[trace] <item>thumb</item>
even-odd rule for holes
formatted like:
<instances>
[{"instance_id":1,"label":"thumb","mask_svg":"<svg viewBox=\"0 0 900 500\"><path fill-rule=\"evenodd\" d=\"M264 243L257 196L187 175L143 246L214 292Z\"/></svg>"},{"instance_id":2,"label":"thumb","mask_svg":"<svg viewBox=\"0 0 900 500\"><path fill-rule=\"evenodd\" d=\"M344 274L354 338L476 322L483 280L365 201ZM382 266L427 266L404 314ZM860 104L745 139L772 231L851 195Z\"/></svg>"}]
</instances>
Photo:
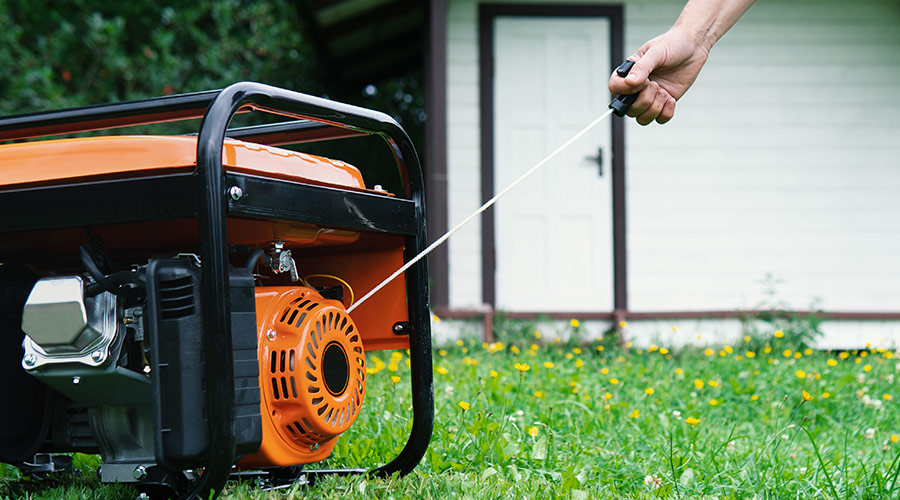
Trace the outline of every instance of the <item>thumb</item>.
<instances>
[{"instance_id":1,"label":"thumb","mask_svg":"<svg viewBox=\"0 0 900 500\"><path fill-rule=\"evenodd\" d=\"M631 87L635 87L644 85L648 79L650 74L662 64L664 60L664 51L656 45L652 45L641 55L636 55L630 58L636 62L625 79L625 83Z\"/></svg>"}]
</instances>

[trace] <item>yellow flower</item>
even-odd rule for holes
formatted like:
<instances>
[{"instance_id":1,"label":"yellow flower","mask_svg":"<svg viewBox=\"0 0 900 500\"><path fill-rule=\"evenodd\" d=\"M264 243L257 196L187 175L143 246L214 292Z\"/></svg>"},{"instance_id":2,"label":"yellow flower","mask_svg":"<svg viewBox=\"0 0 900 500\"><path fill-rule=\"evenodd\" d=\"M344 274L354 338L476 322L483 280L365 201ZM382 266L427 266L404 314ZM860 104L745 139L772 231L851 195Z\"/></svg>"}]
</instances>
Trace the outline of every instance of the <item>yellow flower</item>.
<instances>
[{"instance_id":1,"label":"yellow flower","mask_svg":"<svg viewBox=\"0 0 900 500\"><path fill-rule=\"evenodd\" d=\"M564 355L565 359L570 360L574 358L574 355L571 353L567 353Z\"/></svg>"},{"instance_id":2,"label":"yellow flower","mask_svg":"<svg viewBox=\"0 0 900 500\"><path fill-rule=\"evenodd\" d=\"M392 361L397 362L403 358L403 354L399 352L395 351L391 353L391 359Z\"/></svg>"},{"instance_id":3,"label":"yellow flower","mask_svg":"<svg viewBox=\"0 0 900 500\"><path fill-rule=\"evenodd\" d=\"M701 420L695 417L687 417L684 422L692 426L699 424L700 421Z\"/></svg>"},{"instance_id":4,"label":"yellow flower","mask_svg":"<svg viewBox=\"0 0 900 500\"><path fill-rule=\"evenodd\" d=\"M510 351L514 354L519 354L520 352L520 351L517 346L513 345L510 347Z\"/></svg>"},{"instance_id":5,"label":"yellow flower","mask_svg":"<svg viewBox=\"0 0 900 500\"><path fill-rule=\"evenodd\" d=\"M733 349L731 346L727 346L727 344L723 349L726 353L730 354L733 353Z\"/></svg>"},{"instance_id":6,"label":"yellow flower","mask_svg":"<svg viewBox=\"0 0 900 500\"><path fill-rule=\"evenodd\" d=\"M432 316L432 320L437 323L438 322L442 321L441 320L438 316L433 314Z\"/></svg>"},{"instance_id":7,"label":"yellow flower","mask_svg":"<svg viewBox=\"0 0 900 500\"><path fill-rule=\"evenodd\" d=\"M536 437L538 434L538 428L534 426L530 426L527 430L528 434L532 437Z\"/></svg>"},{"instance_id":8,"label":"yellow flower","mask_svg":"<svg viewBox=\"0 0 900 500\"><path fill-rule=\"evenodd\" d=\"M681 375L683 374L683 370L680 368L676 368L675 373L677 375Z\"/></svg>"},{"instance_id":9,"label":"yellow flower","mask_svg":"<svg viewBox=\"0 0 900 500\"><path fill-rule=\"evenodd\" d=\"M551 369L555 367L554 363L547 361L548 362L544 362L543 365L546 369Z\"/></svg>"},{"instance_id":10,"label":"yellow flower","mask_svg":"<svg viewBox=\"0 0 900 500\"><path fill-rule=\"evenodd\" d=\"M674 326L671 328L672 332L677 332L677 326Z\"/></svg>"},{"instance_id":11,"label":"yellow flower","mask_svg":"<svg viewBox=\"0 0 900 500\"><path fill-rule=\"evenodd\" d=\"M720 403L720 401L716 399L710 399L709 402L710 405L715 407L716 405L717 407Z\"/></svg>"},{"instance_id":12,"label":"yellow flower","mask_svg":"<svg viewBox=\"0 0 900 500\"><path fill-rule=\"evenodd\" d=\"M883 357L886 359L891 359L894 357L894 353L889 351L887 351L883 353Z\"/></svg>"},{"instance_id":13,"label":"yellow flower","mask_svg":"<svg viewBox=\"0 0 900 500\"><path fill-rule=\"evenodd\" d=\"M863 369L866 373L867 372L871 371L872 368L871 365L867 364L863 367Z\"/></svg>"},{"instance_id":14,"label":"yellow flower","mask_svg":"<svg viewBox=\"0 0 900 500\"><path fill-rule=\"evenodd\" d=\"M803 356L802 355L800 352L795 352L794 354L794 358L799 359Z\"/></svg>"},{"instance_id":15,"label":"yellow flower","mask_svg":"<svg viewBox=\"0 0 900 500\"><path fill-rule=\"evenodd\" d=\"M610 378L609 381L609 383L613 385L617 385L619 382L620 381L616 378Z\"/></svg>"},{"instance_id":16,"label":"yellow flower","mask_svg":"<svg viewBox=\"0 0 900 500\"><path fill-rule=\"evenodd\" d=\"M542 335L540 331L539 330L535 330L533 334L535 339L540 339Z\"/></svg>"},{"instance_id":17,"label":"yellow flower","mask_svg":"<svg viewBox=\"0 0 900 500\"><path fill-rule=\"evenodd\" d=\"M543 392L539 391L536 391L534 394L535 397L539 399L543 398Z\"/></svg>"},{"instance_id":18,"label":"yellow flower","mask_svg":"<svg viewBox=\"0 0 900 500\"><path fill-rule=\"evenodd\" d=\"M514 366L518 371L523 373L529 370L530 370L530 366L528 364L524 363L516 363Z\"/></svg>"},{"instance_id":19,"label":"yellow flower","mask_svg":"<svg viewBox=\"0 0 900 500\"><path fill-rule=\"evenodd\" d=\"M628 416L631 418L639 418L640 414L639 410L636 407Z\"/></svg>"},{"instance_id":20,"label":"yellow flower","mask_svg":"<svg viewBox=\"0 0 900 500\"><path fill-rule=\"evenodd\" d=\"M829 359L828 361L827 359L827 364L829 367L833 367L837 366L838 362L837 361L833 359Z\"/></svg>"},{"instance_id":21,"label":"yellow flower","mask_svg":"<svg viewBox=\"0 0 900 500\"><path fill-rule=\"evenodd\" d=\"M578 388L572 388L572 392L573 394L577 394L579 392Z\"/></svg>"},{"instance_id":22,"label":"yellow flower","mask_svg":"<svg viewBox=\"0 0 900 500\"><path fill-rule=\"evenodd\" d=\"M774 333L774 337L776 338L780 338L784 337L784 332L780 330L776 330Z\"/></svg>"},{"instance_id":23,"label":"yellow flower","mask_svg":"<svg viewBox=\"0 0 900 500\"><path fill-rule=\"evenodd\" d=\"M849 357L849 353L845 351L839 354L839 358L842 360L846 359Z\"/></svg>"},{"instance_id":24,"label":"yellow flower","mask_svg":"<svg viewBox=\"0 0 900 500\"><path fill-rule=\"evenodd\" d=\"M605 347L602 345L598 345L596 349L599 352L601 352L605 350Z\"/></svg>"},{"instance_id":25,"label":"yellow flower","mask_svg":"<svg viewBox=\"0 0 900 500\"><path fill-rule=\"evenodd\" d=\"M795 376L798 378L802 379L806 377L806 372L802 370L798 370L795 372Z\"/></svg>"},{"instance_id":26,"label":"yellow flower","mask_svg":"<svg viewBox=\"0 0 900 500\"><path fill-rule=\"evenodd\" d=\"M482 343L482 348L486 350L489 349L489 344L487 343Z\"/></svg>"},{"instance_id":27,"label":"yellow flower","mask_svg":"<svg viewBox=\"0 0 900 500\"><path fill-rule=\"evenodd\" d=\"M883 396L883 400L887 401L891 401L893 399L891 394L885 393Z\"/></svg>"},{"instance_id":28,"label":"yellow flower","mask_svg":"<svg viewBox=\"0 0 900 500\"><path fill-rule=\"evenodd\" d=\"M461 409L465 411L470 409L470 404L467 402L463 401L459 401L458 404L458 405Z\"/></svg>"},{"instance_id":29,"label":"yellow flower","mask_svg":"<svg viewBox=\"0 0 900 500\"><path fill-rule=\"evenodd\" d=\"M627 323L626 321L622 321L619 323L619 327L622 328L623 328L627 327Z\"/></svg>"},{"instance_id":30,"label":"yellow flower","mask_svg":"<svg viewBox=\"0 0 900 500\"><path fill-rule=\"evenodd\" d=\"M718 382L714 380L710 380L708 383L709 386L713 388L717 388L719 385L719 383Z\"/></svg>"},{"instance_id":31,"label":"yellow flower","mask_svg":"<svg viewBox=\"0 0 900 500\"><path fill-rule=\"evenodd\" d=\"M763 350L765 354L768 354L772 352L772 348L770 346L766 345Z\"/></svg>"},{"instance_id":32,"label":"yellow flower","mask_svg":"<svg viewBox=\"0 0 900 500\"><path fill-rule=\"evenodd\" d=\"M609 373L609 369L605 367L601 369L601 374L605 375Z\"/></svg>"},{"instance_id":33,"label":"yellow flower","mask_svg":"<svg viewBox=\"0 0 900 500\"><path fill-rule=\"evenodd\" d=\"M704 354L707 356L712 356L714 355L714 351L712 349L708 348L704 350Z\"/></svg>"},{"instance_id":34,"label":"yellow flower","mask_svg":"<svg viewBox=\"0 0 900 500\"><path fill-rule=\"evenodd\" d=\"M609 404L605 405L604 406L604 410L606 411L610 411L611 407L611 405L607 405Z\"/></svg>"},{"instance_id":35,"label":"yellow flower","mask_svg":"<svg viewBox=\"0 0 900 500\"><path fill-rule=\"evenodd\" d=\"M536 351L540 348L539 347L537 344L531 344L530 346L530 350L535 351Z\"/></svg>"},{"instance_id":36,"label":"yellow flower","mask_svg":"<svg viewBox=\"0 0 900 500\"><path fill-rule=\"evenodd\" d=\"M827 399L831 397L831 393L826 391L822 394L823 399Z\"/></svg>"},{"instance_id":37,"label":"yellow flower","mask_svg":"<svg viewBox=\"0 0 900 500\"><path fill-rule=\"evenodd\" d=\"M461 340L457 340L456 344L458 345L456 346L462 346L464 345L464 341L460 339Z\"/></svg>"},{"instance_id":38,"label":"yellow flower","mask_svg":"<svg viewBox=\"0 0 900 500\"><path fill-rule=\"evenodd\" d=\"M495 378L499 376L498 372L494 370L490 370L490 372L489 373L492 378Z\"/></svg>"},{"instance_id":39,"label":"yellow flower","mask_svg":"<svg viewBox=\"0 0 900 500\"><path fill-rule=\"evenodd\" d=\"M441 366L436 367L436 371L440 374L444 375L448 374L448 370L445 368Z\"/></svg>"},{"instance_id":40,"label":"yellow flower","mask_svg":"<svg viewBox=\"0 0 900 500\"><path fill-rule=\"evenodd\" d=\"M812 400L813 398L807 391L803 390L802 393L802 398L804 402L807 402Z\"/></svg>"},{"instance_id":41,"label":"yellow flower","mask_svg":"<svg viewBox=\"0 0 900 500\"><path fill-rule=\"evenodd\" d=\"M661 355L667 355L669 352L670 351L666 348L660 348L659 351Z\"/></svg>"},{"instance_id":42,"label":"yellow flower","mask_svg":"<svg viewBox=\"0 0 900 500\"><path fill-rule=\"evenodd\" d=\"M749 343L751 341L751 337L749 336L744 336L743 340L744 340L745 343Z\"/></svg>"},{"instance_id":43,"label":"yellow flower","mask_svg":"<svg viewBox=\"0 0 900 500\"><path fill-rule=\"evenodd\" d=\"M392 372L396 372L398 369L398 365L397 363L392 361L388 366L388 370Z\"/></svg>"},{"instance_id":44,"label":"yellow flower","mask_svg":"<svg viewBox=\"0 0 900 500\"><path fill-rule=\"evenodd\" d=\"M867 351L863 351L859 353L859 356L864 358L868 356L868 352Z\"/></svg>"},{"instance_id":45,"label":"yellow flower","mask_svg":"<svg viewBox=\"0 0 900 500\"><path fill-rule=\"evenodd\" d=\"M653 352L659 349L657 345L653 344L651 344L648 348L648 353L651 352Z\"/></svg>"},{"instance_id":46,"label":"yellow flower","mask_svg":"<svg viewBox=\"0 0 900 500\"><path fill-rule=\"evenodd\" d=\"M745 356L749 359L751 359L755 357L756 355L756 353L752 351L747 351L745 354Z\"/></svg>"},{"instance_id":47,"label":"yellow flower","mask_svg":"<svg viewBox=\"0 0 900 500\"><path fill-rule=\"evenodd\" d=\"M890 438L890 441L893 443L897 443L899 440L900 442L900 436L896 435L897 434L892 434Z\"/></svg>"},{"instance_id":48,"label":"yellow flower","mask_svg":"<svg viewBox=\"0 0 900 500\"><path fill-rule=\"evenodd\" d=\"M607 392L603 395L603 399L607 400L607 401L611 399L612 397L611 393Z\"/></svg>"},{"instance_id":49,"label":"yellow flower","mask_svg":"<svg viewBox=\"0 0 900 500\"><path fill-rule=\"evenodd\" d=\"M397 384L401 379L401 377L397 376L391 376L391 380L393 384Z\"/></svg>"},{"instance_id":50,"label":"yellow flower","mask_svg":"<svg viewBox=\"0 0 900 500\"><path fill-rule=\"evenodd\" d=\"M476 366L477 364L477 360L469 357L465 357L463 360L463 363L468 366Z\"/></svg>"},{"instance_id":51,"label":"yellow flower","mask_svg":"<svg viewBox=\"0 0 900 500\"><path fill-rule=\"evenodd\" d=\"M757 401L759 398L759 396L755 394L751 396L751 400L753 401Z\"/></svg>"},{"instance_id":52,"label":"yellow flower","mask_svg":"<svg viewBox=\"0 0 900 500\"><path fill-rule=\"evenodd\" d=\"M576 368L582 368L584 363L583 362L581 359L577 359L575 363Z\"/></svg>"},{"instance_id":53,"label":"yellow flower","mask_svg":"<svg viewBox=\"0 0 900 500\"><path fill-rule=\"evenodd\" d=\"M561 338L559 337L554 337L554 343L561 343Z\"/></svg>"},{"instance_id":54,"label":"yellow flower","mask_svg":"<svg viewBox=\"0 0 900 500\"><path fill-rule=\"evenodd\" d=\"M580 324L579 320L575 319L571 319L570 321L570 325L574 328L578 328Z\"/></svg>"},{"instance_id":55,"label":"yellow flower","mask_svg":"<svg viewBox=\"0 0 900 500\"><path fill-rule=\"evenodd\" d=\"M572 352L575 354L580 354L583 352L581 348L576 347L572 349Z\"/></svg>"},{"instance_id":56,"label":"yellow flower","mask_svg":"<svg viewBox=\"0 0 900 500\"><path fill-rule=\"evenodd\" d=\"M447 351L444 349L442 349L438 351L439 356L443 356L442 357L447 355Z\"/></svg>"},{"instance_id":57,"label":"yellow flower","mask_svg":"<svg viewBox=\"0 0 900 500\"><path fill-rule=\"evenodd\" d=\"M629 341L629 342L626 343L625 347L629 349L633 346L633 343Z\"/></svg>"},{"instance_id":58,"label":"yellow flower","mask_svg":"<svg viewBox=\"0 0 900 500\"><path fill-rule=\"evenodd\" d=\"M787 349L783 351L783 356L785 357L789 357L792 355L792 351L789 349Z\"/></svg>"},{"instance_id":59,"label":"yellow flower","mask_svg":"<svg viewBox=\"0 0 900 500\"><path fill-rule=\"evenodd\" d=\"M653 388L649 387L644 390L645 394L649 395L653 395L655 391Z\"/></svg>"},{"instance_id":60,"label":"yellow flower","mask_svg":"<svg viewBox=\"0 0 900 500\"><path fill-rule=\"evenodd\" d=\"M694 385L698 390L703 389L703 388L705 385L704 381L700 379L695 379L694 381Z\"/></svg>"},{"instance_id":61,"label":"yellow flower","mask_svg":"<svg viewBox=\"0 0 900 500\"><path fill-rule=\"evenodd\" d=\"M804 350L804 355L809 356L813 354L813 350L809 348L808 348Z\"/></svg>"},{"instance_id":62,"label":"yellow flower","mask_svg":"<svg viewBox=\"0 0 900 500\"><path fill-rule=\"evenodd\" d=\"M856 364L860 364L861 362L861 358L856 358L855 361Z\"/></svg>"}]
</instances>

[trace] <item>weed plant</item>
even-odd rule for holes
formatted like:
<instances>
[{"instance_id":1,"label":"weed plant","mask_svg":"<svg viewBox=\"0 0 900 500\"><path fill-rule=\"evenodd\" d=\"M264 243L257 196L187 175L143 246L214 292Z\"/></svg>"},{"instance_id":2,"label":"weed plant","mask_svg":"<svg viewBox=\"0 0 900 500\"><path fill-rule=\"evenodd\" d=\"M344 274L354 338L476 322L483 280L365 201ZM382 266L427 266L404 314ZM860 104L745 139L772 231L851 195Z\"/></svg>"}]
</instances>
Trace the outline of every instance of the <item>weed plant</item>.
<instances>
[{"instance_id":1,"label":"weed plant","mask_svg":"<svg viewBox=\"0 0 900 500\"><path fill-rule=\"evenodd\" d=\"M605 341L563 342L520 329L501 343L485 344L471 339L434 349L436 421L432 441L423 460L412 474L403 478L330 477L310 486L296 485L276 491L263 491L250 484L230 484L224 499L327 498L575 498L866 499L897 498L900 491L900 418L895 381L900 365L893 351L874 347L862 351L816 352L802 346L798 335L788 330L758 331L727 347L669 350L664 346L637 347ZM351 430L341 437L331 458L312 467L367 467L384 463L401 451L410 430L409 357L404 351L381 351L368 354L368 388L364 412ZM58 485L41 486L0 468L7 478L0 486L0 498L134 498L134 493L123 487L99 486L91 473Z\"/></svg>"}]
</instances>

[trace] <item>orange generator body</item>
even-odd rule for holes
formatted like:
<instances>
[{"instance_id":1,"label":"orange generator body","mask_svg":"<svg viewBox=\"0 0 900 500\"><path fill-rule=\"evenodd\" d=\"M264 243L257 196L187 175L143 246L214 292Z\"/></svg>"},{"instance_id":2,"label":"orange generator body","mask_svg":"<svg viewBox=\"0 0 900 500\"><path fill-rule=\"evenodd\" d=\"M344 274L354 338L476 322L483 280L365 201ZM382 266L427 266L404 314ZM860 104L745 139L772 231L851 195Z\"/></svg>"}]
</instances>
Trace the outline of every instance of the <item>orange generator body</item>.
<instances>
[{"instance_id":1,"label":"orange generator body","mask_svg":"<svg viewBox=\"0 0 900 500\"><path fill-rule=\"evenodd\" d=\"M423 180L414 148L404 130L385 114L246 81L221 90L0 119L0 194L0 348L0 376L6 382L0 390L0 461L18 465L25 473L45 473L66 468L68 452L100 453L102 481L131 483L151 496L192 498L220 492L235 466L271 483L310 480L321 475L366 472L361 470L302 470L298 466L326 460L338 439L365 409L368 350L410 349L413 428L407 446L392 462L370 469L385 474L409 472L423 456L434 424L426 263L422 261L355 309L353 303L425 247ZM390 151L395 179L381 180L348 163L279 147L371 135L383 138ZM197 136L98 136L22 142L28 138L203 117ZM290 122L231 129L226 128L235 112L262 111L290 117ZM398 186L391 194L379 184Z\"/></svg>"}]
</instances>

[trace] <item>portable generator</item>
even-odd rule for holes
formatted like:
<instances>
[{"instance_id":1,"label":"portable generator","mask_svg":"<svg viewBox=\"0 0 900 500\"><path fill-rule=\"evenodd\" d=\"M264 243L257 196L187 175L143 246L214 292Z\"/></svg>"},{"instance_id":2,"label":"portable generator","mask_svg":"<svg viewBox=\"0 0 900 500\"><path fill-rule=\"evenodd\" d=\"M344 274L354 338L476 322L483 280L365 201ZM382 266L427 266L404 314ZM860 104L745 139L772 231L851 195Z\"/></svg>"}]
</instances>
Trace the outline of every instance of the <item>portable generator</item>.
<instances>
[{"instance_id":1,"label":"portable generator","mask_svg":"<svg viewBox=\"0 0 900 500\"><path fill-rule=\"evenodd\" d=\"M73 452L101 455L100 480L132 484L152 497L206 498L219 494L228 478L249 470L274 481L298 481L302 465L322 461L363 410L366 394L367 350L408 348L411 366L412 424L407 444L393 461L372 469L308 470L301 476L308 481L321 474L409 473L423 456L431 436L434 416L427 269L423 260L349 314L351 302L420 252L425 246L423 181L417 155L406 132L386 114L246 81L221 90L0 118L0 123L0 229L0 460L33 474L65 469ZM390 151L399 192L386 192L368 168L277 147L369 135L382 138ZM174 136L95 136L35 141L31 139L202 117L198 134ZM289 117L291 121L228 129L235 113L258 111Z\"/></svg>"}]
</instances>

